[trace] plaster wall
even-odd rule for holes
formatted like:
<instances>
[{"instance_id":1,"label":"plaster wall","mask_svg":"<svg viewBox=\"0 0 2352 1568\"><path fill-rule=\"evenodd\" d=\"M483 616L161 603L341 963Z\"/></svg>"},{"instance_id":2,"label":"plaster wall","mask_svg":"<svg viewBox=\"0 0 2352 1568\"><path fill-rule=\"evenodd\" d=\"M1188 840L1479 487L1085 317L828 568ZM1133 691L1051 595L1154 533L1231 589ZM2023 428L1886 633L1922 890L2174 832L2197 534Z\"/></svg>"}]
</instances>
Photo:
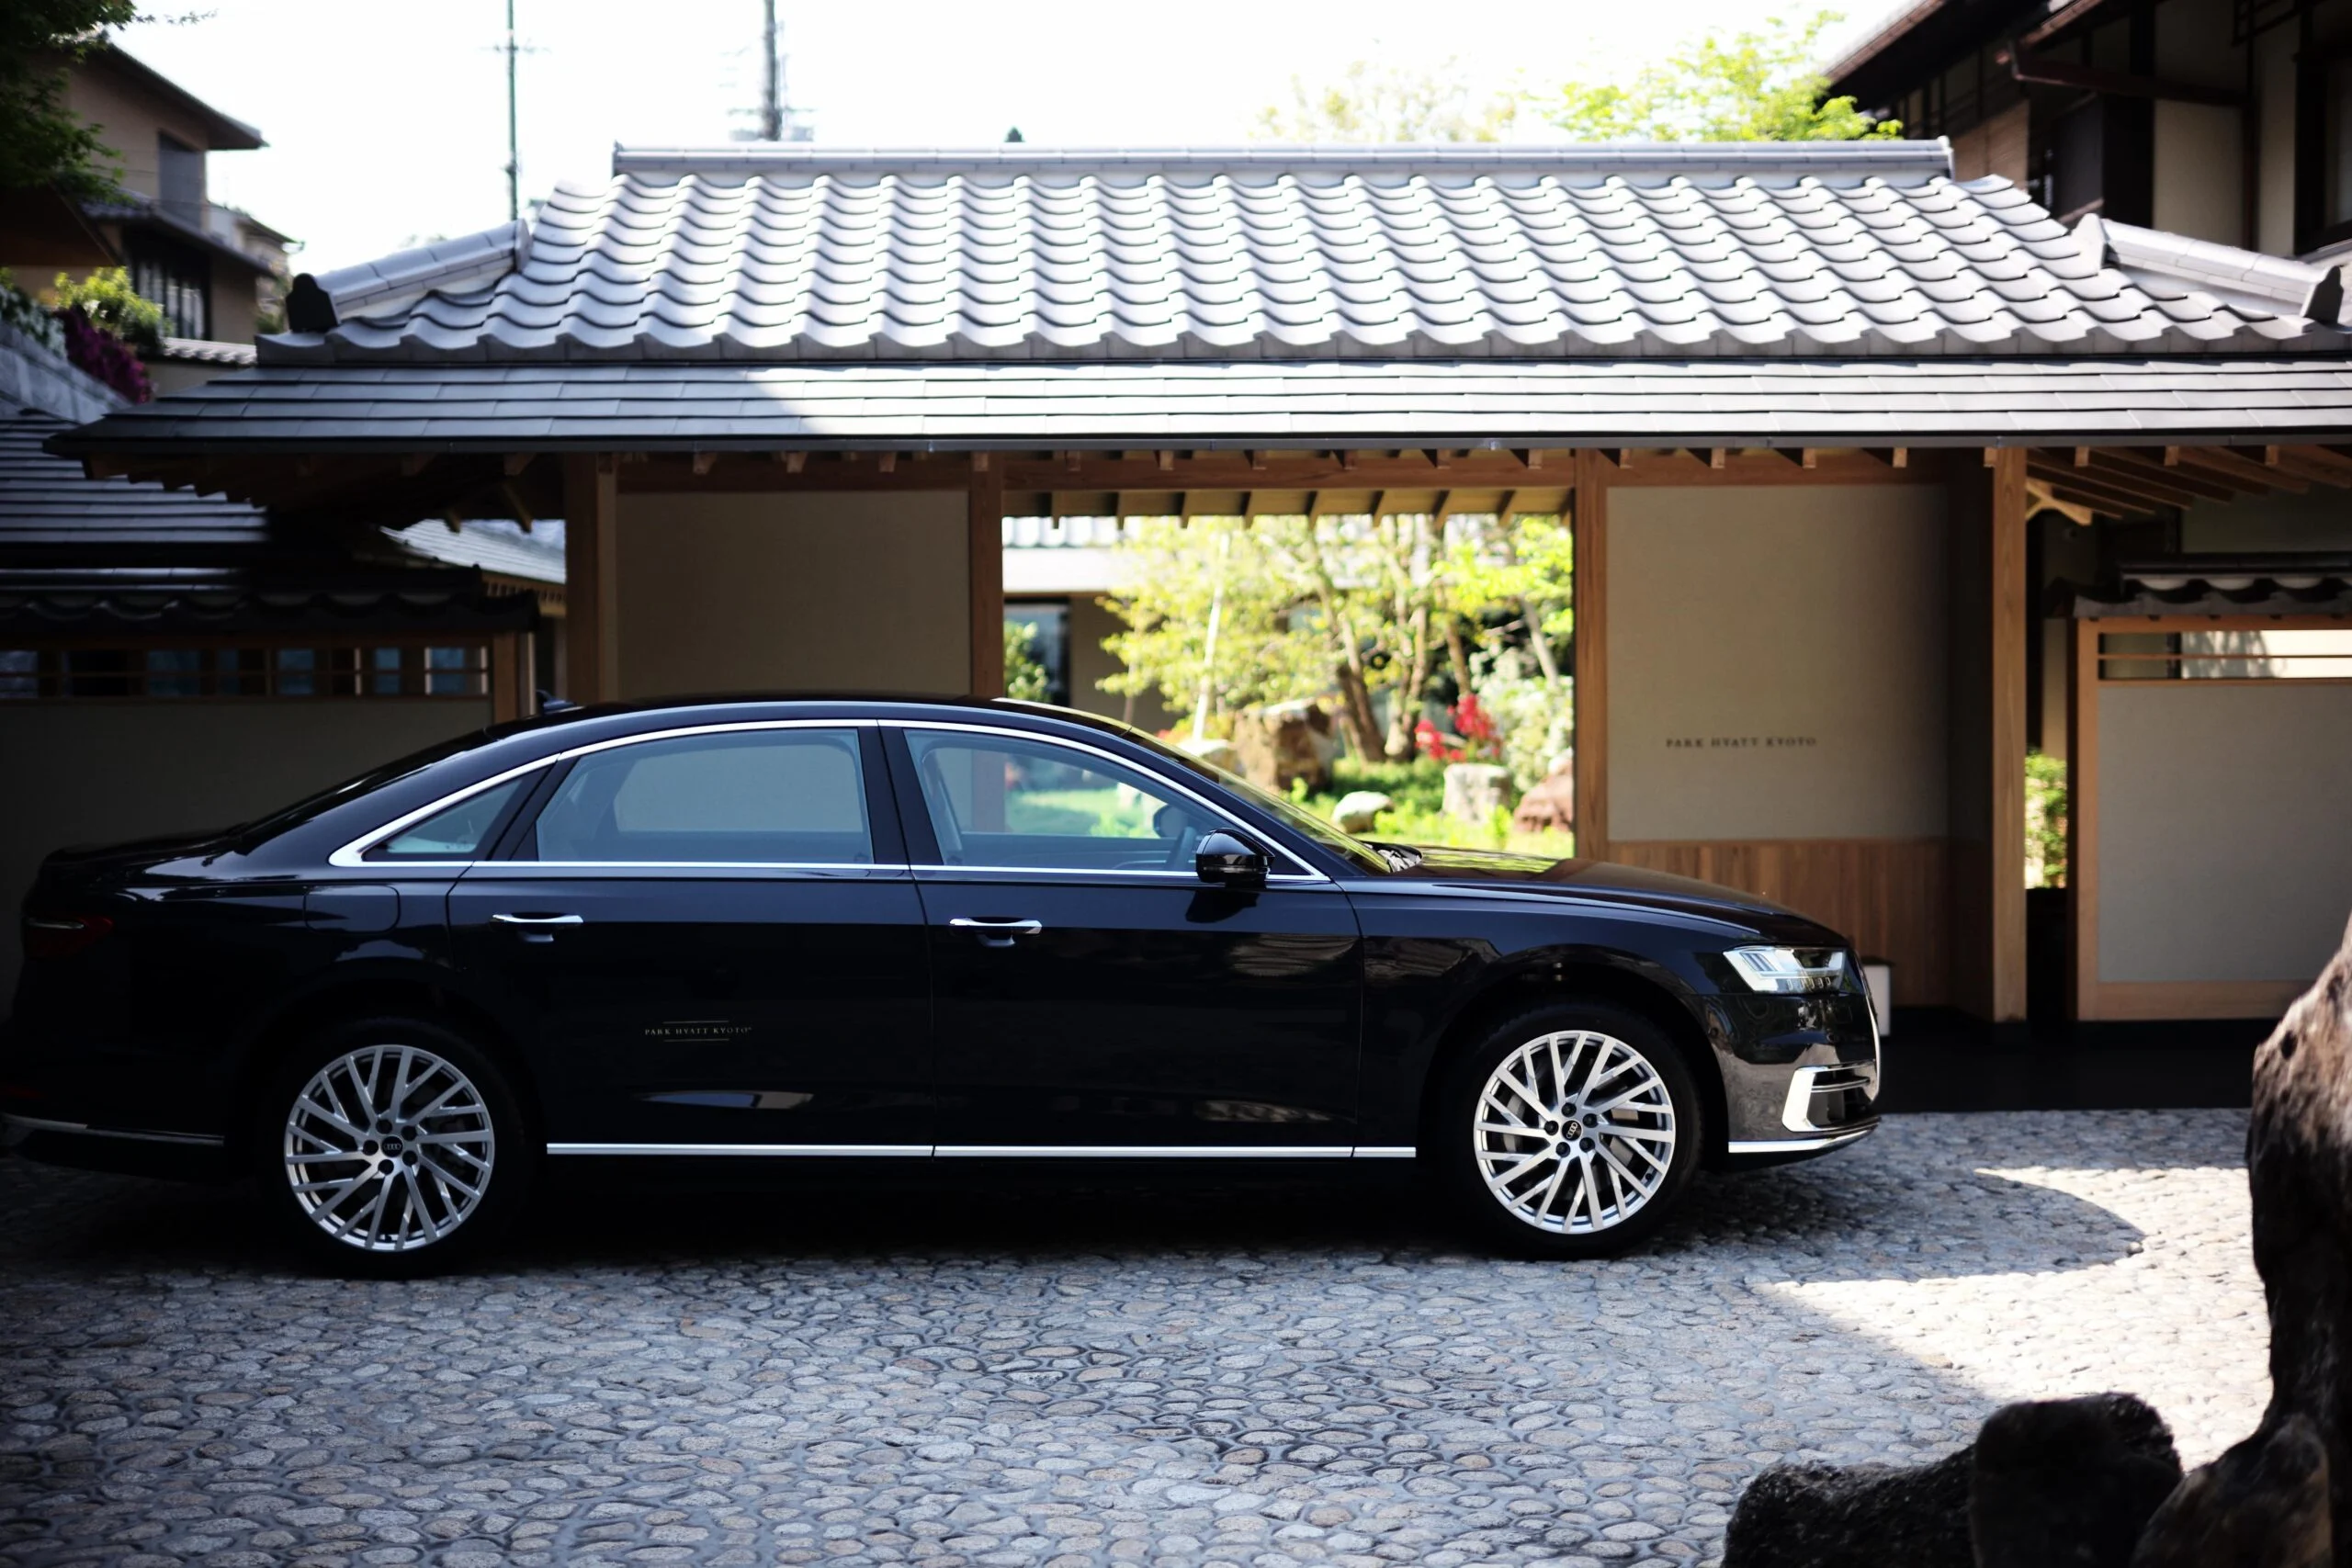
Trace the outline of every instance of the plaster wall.
<instances>
[{"instance_id":1,"label":"plaster wall","mask_svg":"<svg viewBox=\"0 0 2352 1568\"><path fill-rule=\"evenodd\" d=\"M2097 688L2099 722L2098 831L2098 971L2101 982L2307 981L2336 949L2352 906L2352 818L2343 810L2344 780L2352 779L2352 682L2276 681L2238 683L2168 681L2107 684Z\"/></svg>"},{"instance_id":2,"label":"plaster wall","mask_svg":"<svg viewBox=\"0 0 2352 1568\"><path fill-rule=\"evenodd\" d=\"M2241 114L2235 107L2159 99L2154 106L2154 227L2234 247L2244 243L2243 172L2240 147Z\"/></svg>"},{"instance_id":3,"label":"plaster wall","mask_svg":"<svg viewBox=\"0 0 2352 1568\"><path fill-rule=\"evenodd\" d=\"M1939 485L1622 488L1611 491L1607 581L1609 830L1611 841L1939 838L1949 831L1947 491Z\"/></svg>"},{"instance_id":4,"label":"plaster wall","mask_svg":"<svg viewBox=\"0 0 2352 1568\"><path fill-rule=\"evenodd\" d=\"M703 693L822 691L957 693L968 690L970 653L966 498L963 492L620 494L616 517L616 629L620 694L625 700Z\"/></svg>"},{"instance_id":5,"label":"plaster wall","mask_svg":"<svg viewBox=\"0 0 2352 1568\"><path fill-rule=\"evenodd\" d=\"M2232 502L2200 502L2184 511L2181 523L2181 548L2191 553L2232 553L2291 551L2352 552L2352 491L2316 485L2301 496L2285 492L2245 496Z\"/></svg>"},{"instance_id":6,"label":"plaster wall","mask_svg":"<svg viewBox=\"0 0 2352 1568\"><path fill-rule=\"evenodd\" d=\"M111 701L0 704L0 901L13 919L42 859L61 847L106 843L229 826L266 813L408 753L492 722L488 699ZM12 929L0 945L0 1013L12 994L22 949Z\"/></svg>"}]
</instances>

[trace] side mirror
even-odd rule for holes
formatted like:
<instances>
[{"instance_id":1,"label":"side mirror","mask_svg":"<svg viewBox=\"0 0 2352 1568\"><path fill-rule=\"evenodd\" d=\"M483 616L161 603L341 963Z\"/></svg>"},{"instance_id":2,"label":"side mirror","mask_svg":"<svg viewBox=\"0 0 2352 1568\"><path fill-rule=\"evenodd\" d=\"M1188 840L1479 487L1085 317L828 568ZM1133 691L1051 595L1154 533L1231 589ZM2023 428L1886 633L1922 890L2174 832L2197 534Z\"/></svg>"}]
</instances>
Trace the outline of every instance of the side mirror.
<instances>
[{"instance_id":1,"label":"side mirror","mask_svg":"<svg viewBox=\"0 0 2352 1568\"><path fill-rule=\"evenodd\" d=\"M1220 830L1204 835L1197 848L1195 864L1197 876L1205 884L1230 888L1255 889L1266 886L1269 861L1264 853L1235 834Z\"/></svg>"}]
</instances>

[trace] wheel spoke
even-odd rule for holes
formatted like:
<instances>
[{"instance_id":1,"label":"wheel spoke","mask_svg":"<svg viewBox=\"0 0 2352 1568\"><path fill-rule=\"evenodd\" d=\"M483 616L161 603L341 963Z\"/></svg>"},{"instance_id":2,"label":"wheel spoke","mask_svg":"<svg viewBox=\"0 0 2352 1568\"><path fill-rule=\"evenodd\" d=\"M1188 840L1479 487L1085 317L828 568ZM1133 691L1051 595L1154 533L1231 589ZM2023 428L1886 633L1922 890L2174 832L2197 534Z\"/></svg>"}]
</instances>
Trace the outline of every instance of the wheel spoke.
<instances>
[{"instance_id":1,"label":"wheel spoke","mask_svg":"<svg viewBox=\"0 0 2352 1568\"><path fill-rule=\"evenodd\" d=\"M380 1044L357 1048L322 1066L295 1098L286 1122L281 1156L291 1194L302 1212L328 1237L365 1251L396 1252L433 1246L448 1238L480 1208L494 1168L495 1132L481 1093L461 1070L428 1048L413 1044ZM400 1125L379 1135L387 1145L377 1154L378 1124L389 1118Z\"/></svg>"},{"instance_id":2,"label":"wheel spoke","mask_svg":"<svg viewBox=\"0 0 2352 1568\"><path fill-rule=\"evenodd\" d=\"M1655 1190L1657 1178L1645 1181L1628 1167L1603 1142L1599 1148L1599 1152L1622 1180L1621 1194L1624 1186L1630 1186L1643 1200L1648 1198Z\"/></svg>"}]
</instances>

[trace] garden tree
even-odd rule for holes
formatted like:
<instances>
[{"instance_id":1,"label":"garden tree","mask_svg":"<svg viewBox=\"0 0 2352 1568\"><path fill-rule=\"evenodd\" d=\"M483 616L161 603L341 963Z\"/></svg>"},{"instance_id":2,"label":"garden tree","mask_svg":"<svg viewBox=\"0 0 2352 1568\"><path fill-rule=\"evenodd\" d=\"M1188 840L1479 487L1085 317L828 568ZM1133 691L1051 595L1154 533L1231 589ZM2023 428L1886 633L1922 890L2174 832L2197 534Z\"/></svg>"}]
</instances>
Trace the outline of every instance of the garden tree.
<instances>
[{"instance_id":1,"label":"garden tree","mask_svg":"<svg viewBox=\"0 0 2352 1568\"><path fill-rule=\"evenodd\" d=\"M1003 641L1004 694L1011 699L1045 703L1050 695L1050 674L1036 653L1036 626L1023 621L1009 618L1004 621L1002 630Z\"/></svg>"},{"instance_id":2,"label":"garden tree","mask_svg":"<svg viewBox=\"0 0 2352 1568\"><path fill-rule=\"evenodd\" d=\"M1374 64L1360 59L1348 64L1338 81L1311 87L1299 75L1291 78L1292 104L1286 109L1270 105L1261 111L1254 134L1261 139L1293 142L1496 141L1508 133L1520 110L1520 95L1502 89L1475 89L1460 80L1456 62L1450 58L1433 68Z\"/></svg>"},{"instance_id":3,"label":"garden tree","mask_svg":"<svg viewBox=\"0 0 2352 1568\"><path fill-rule=\"evenodd\" d=\"M0 191L48 186L75 199L98 199L115 191L115 159L100 139L100 129L73 113L65 104L67 63L101 41L104 29L137 19L136 0L9 0L0 6Z\"/></svg>"},{"instance_id":4,"label":"garden tree","mask_svg":"<svg viewBox=\"0 0 2352 1568\"><path fill-rule=\"evenodd\" d=\"M1199 715L1213 730L1216 718L1237 709L1313 695L1329 683L1327 643L1299 612L1305 598L1294 572L1268 548L1268 533L1237 518L1203 518L1185 523L1174 518L1145 519L1117 547L1129 558L1124 579L1136 586L1108 602L1126 626L1104 643L1124 669L1101 682L1104 690L1131 696L1157 691L1170 709ZM1216 607L1216 635L1213 650L1209 635L1212 605Z\"/></svg>"},{"instance_id":5,"label":"garden tree","mask_svg":"<svg viewBox=\"0 0 2352 1568\"><path fill-rule=\"evenodd\" d=\"M1763 30L1742 30L1725 41L1703 38L1639 72L1626 85L1568 82L1544 117L1578 141L1791 141L1867 139L1899 135L1899 121L1873 121L1850 96L1825 100L1827 80L1813 63L1822 32L1842 17L1826 10L1799 24L1767 17Z\"/></svg>"}]
</instances>

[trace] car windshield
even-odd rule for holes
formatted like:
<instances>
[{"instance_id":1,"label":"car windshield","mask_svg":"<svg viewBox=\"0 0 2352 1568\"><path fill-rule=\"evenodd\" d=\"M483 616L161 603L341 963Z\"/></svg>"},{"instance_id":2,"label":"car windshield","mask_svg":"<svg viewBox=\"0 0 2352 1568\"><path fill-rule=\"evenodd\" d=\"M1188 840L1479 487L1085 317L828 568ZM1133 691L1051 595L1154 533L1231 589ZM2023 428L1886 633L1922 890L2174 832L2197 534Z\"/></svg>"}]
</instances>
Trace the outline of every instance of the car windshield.
<instances>
[{"instance_id":1,"label":"car windshield","mask_svg":"<svg viewBox=\"0 0 2352 1568\"><path fill-rule=\"evenodd\" d=\"M1263 789L1244 778L1209 763L1136 727L1104 719L1159 756L1247 799L1295 831L1363 870L1382 874L1398 868L1393 856L1347 833L1284 796Z\"/></svg>"}]
</instances>

